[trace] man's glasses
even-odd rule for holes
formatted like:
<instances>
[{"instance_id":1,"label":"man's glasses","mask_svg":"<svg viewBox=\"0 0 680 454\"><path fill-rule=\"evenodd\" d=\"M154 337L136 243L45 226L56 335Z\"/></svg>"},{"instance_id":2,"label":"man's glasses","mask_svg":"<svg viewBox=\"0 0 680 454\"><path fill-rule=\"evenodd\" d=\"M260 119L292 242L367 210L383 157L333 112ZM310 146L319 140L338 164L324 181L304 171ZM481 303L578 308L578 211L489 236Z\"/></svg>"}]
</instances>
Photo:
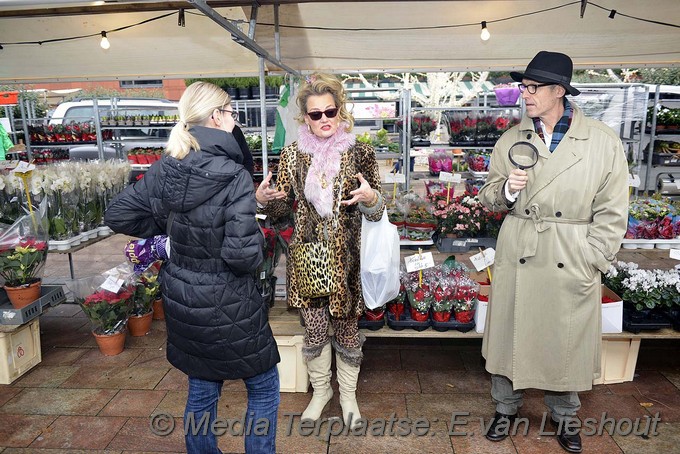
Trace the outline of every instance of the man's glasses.
<instances>
[{"instance_id":1,"label":"man's glasses","mask_svg":"<svg viewBox=\"0 0 680 454\"><path fill-rule=\"evenodd\" d=\"M540 87L554 85L557 85L553 83L531 84L527 84L527 85L520 83L518 87L521 93L528 91L530 95L531 94L535 94L538 88Z\"/></svg>"},{"instance_id":2,"label":"man's glasses","mask_svg":"<svg viewBox=\"0 0 680 454\"><path fill-rule=\"evenodd\" d=\"M335 118L338 113L339 109L337 108L332 108L324 111L318 111L308 112L307 114L311 120L316 121L320 120L322 117L322 115L324 115L328 118Z\"/></svg>"},{"instance_id":3,"label":"man's glasses","mask_svg":"<svg viewBox=\"0 0 680 454\"><path fill-rule=\"evenodd\" d=\"M239 117L239 113L238 112L224 109L217 109L221 112L226 112L230 114L232 118L236 121L238 121Z\"/></svg>"}]
</instances>

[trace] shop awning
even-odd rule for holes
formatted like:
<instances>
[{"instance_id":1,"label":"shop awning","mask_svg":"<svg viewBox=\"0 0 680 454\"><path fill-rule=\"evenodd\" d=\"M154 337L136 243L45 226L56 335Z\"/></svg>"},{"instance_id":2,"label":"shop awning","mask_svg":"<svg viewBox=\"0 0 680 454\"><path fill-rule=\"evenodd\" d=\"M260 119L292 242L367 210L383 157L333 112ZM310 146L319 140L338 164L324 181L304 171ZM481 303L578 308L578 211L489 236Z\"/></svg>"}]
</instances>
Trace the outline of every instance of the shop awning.
<instances>
[{"instance_id":1,"label":"shop awning","mask_svg":"<svg viewBox=\"0 0 680 454\"><path fill-rule=\"evenodd\" d=\"M279 3L280 59L285 65L304 73L319 71L346 73L361 70L368 72L502 71L523 69L537 51L544 49L569 53L577 68L638 67L648 66L665 67L680 65L680 8L677 0L598 0L597 5L589 2L581 18L581 1L557 0L376 1L294 1L290 0L230 1L208 2L220 16L226 17L247 33L252 3L259 5L255 38L258 45L275 56L274 3ZM0 83L70 80L100 80L107 79L217 77L258 74L258 59L252 52L234 42L227 31L186 2L130 1L107 1L100 11L89 1L0 1ZM99 32L107 29L111 48L105 52L99 46ZM480 39L481 21L486 21L491 37L487 42ZM50 40L87 34L93 37L58 42ZM185 26L178 26L179 8L185 8ZM129 27L169 12L173 13L165 18ZM20 16L41 7L42 15ZM268 64L266 69L282 73L280 69ZM11 44L37 41L43 44Z\"/></svg>"}]
</instances>

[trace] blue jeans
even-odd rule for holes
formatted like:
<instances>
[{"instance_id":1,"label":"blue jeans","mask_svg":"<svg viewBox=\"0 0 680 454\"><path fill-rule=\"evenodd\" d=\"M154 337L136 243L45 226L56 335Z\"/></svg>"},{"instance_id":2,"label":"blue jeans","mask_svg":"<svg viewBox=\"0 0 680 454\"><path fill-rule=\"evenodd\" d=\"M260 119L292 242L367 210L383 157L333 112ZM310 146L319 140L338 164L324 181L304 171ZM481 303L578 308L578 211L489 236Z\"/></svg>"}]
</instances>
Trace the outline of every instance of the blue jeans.
<instances>
[{"instance_id":1,"label":"blue jeans","mask_svg":"<svg viewBox=\"0 0 680 454\"><path fill-rule=\"evenodd\" d=\"M269 370L261 374L244 380L248 395L247 413L244 430L245 434L245 453L250 454L275 454L275 445L277 421L277 413L280 400L279 392L280 388L278 371L276 365ZM209 381L189 376L189 393L184 415L185 429L185 441L188 454L214 454L221 453L217 446L217 440L214 432L209 429L217 418L217 404L221 394L223 381ZM196 434L192 433L189 414L193 414L194 427L200 427ZM269 423L267 431L261 429L264 427L262 420L267 420ZM199 422L208 414L206 423ZM236 428L241 430L240 423ZM234 416L240 419L240 414Z\"/></svg>"}]
</instances>

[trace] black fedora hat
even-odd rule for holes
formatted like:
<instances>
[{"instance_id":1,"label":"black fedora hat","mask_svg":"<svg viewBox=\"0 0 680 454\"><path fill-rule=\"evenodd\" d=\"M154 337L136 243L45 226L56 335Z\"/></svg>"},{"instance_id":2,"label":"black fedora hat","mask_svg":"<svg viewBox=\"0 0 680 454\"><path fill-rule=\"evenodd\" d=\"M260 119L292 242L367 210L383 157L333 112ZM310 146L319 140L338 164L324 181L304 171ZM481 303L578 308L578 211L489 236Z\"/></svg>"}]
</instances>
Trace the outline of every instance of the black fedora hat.
<instances>
[{"instance_id":1,"label":"black fedora hat","mask_svg":"<svg viewBox=\"0 0 680 454\"><path fill-rule=\"evenodd\" d=\"M520 83L524 78L543 83L553 83L558 84L564 87L568 93L574 96L579 95L580 91L570 85L571 78L573 70L573 64L570 57L561 53L545 51L540 51L531 61L528 65L524 73L514 72L509 73L512 79Z\"/></svg>"}]
</instances>

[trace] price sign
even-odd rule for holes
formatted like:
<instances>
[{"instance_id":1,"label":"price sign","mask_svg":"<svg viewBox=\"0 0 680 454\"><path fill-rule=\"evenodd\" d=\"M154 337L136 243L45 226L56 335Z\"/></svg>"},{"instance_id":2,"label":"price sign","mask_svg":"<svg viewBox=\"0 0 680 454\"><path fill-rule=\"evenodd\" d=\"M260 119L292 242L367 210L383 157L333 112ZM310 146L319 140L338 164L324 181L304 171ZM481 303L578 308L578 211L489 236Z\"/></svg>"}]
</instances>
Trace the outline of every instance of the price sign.
<instances>
[{"instance_id":1,"label":"price sign","mask_svg":"<svg viewBox=\"0 0 680 454\"><path fill-rule=\"evenodd\" d=\"M30 164L24 161L19 161L18 165L14 168L13 172L18 173L25 173L33 170L37 167L33 164Z\"/></svg>"},{"instance_id":2,"label":"price sign","mask_svg":"<svg viewBox=\"0 0 680 454\"><path fill-rule=\"evenodd\" d=\"M462 182L462 178L461 174L458 173L454 174L447 172L440 172L439 177L440 181L448 182L453 183L460 183Z\"/></svg>"},{"instance_id":3,"label":"price sign","mask_svg":"<svg viewBox=\"0 0 680 454\"><path fill-rule=\"evenodd\" d=\"M477 271L481 271L486 268L490 267L494 262L495 254L495 250L492 248L487 248L479 253L470 257L470 259Z\"/></svg>"},{"instance_id":4,"label":"price sign","mask_svg":"<svg viewBox=\"0 0 680 454\"><path fill-rule=\"evenodd\" d=\"M123 279L119 279L113 276L109 276L104 283L100 286L102 289L107 290L113 293L117 293L125 282Z\"/></svg>"},{"instance_id":5,"label":"price sign","mask_svg":"<svg viewBox=\"0 0 680 454\"><path fill-rule=\"evenodd\" d=\"M407 272L412 272L434 267L434 261L433 256L431 252L424 253L420 253L410 256L404 257Z\"/></svg>"},{"instance_id":6,"label":"price sign","mask_svg":"<svg viewBox=\"0 0 680 454\"><path fill-rule=\"evenodd\" d=\"M671 248L669 252L670 252L670 258L678 260L680 260L680 249L675 249Z\"/></svg>"},{"instance_id":7,"label":"price sign","mask_svg":"<svg viewBox=\"0 0 680 454\"><path fill-rule=\"evenodd\" d=\"M641 183L639 175L637 175L629 174L628 183L630 187L638 188L639 187Z\"/></svg>"},{"instance_id":8,"label":"price sign","mask_svg":"<svg viewBox=\"0 0 680 454\"><path fill-rule=\"evenodd\" d=\"M406 182L405 176L406 175L402 174L389 173L385 175L385 183L400 183L405 184Z\"/></svg>"}]
</instances>

